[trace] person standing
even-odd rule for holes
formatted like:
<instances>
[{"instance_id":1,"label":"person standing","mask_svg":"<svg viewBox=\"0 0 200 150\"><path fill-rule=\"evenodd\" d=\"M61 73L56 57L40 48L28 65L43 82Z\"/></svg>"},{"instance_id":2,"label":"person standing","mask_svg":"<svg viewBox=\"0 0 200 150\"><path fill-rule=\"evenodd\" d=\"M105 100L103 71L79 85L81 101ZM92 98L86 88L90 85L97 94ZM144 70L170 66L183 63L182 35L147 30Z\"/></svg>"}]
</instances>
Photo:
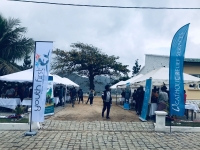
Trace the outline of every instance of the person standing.
<instances>
[{"instance_id":1,"label":"person standing","mask_svg":"<svg viewBox=\"0 0 200 150\"><path fill-rule=\"evenodd\" d=\"M13 98L15 93L15 92L14 88L10 85L9 84L5 94L7 98Z\"/></svg>"},{"instance_id":2,"label":"person standing","mask_svg":"<svg viewBox=\"0 0 200 150\"><path fill-rule=\"evenodd\" d=\"M72 106L73 108L76 100L76 95L77 95L75 87L73 87L72 89L71 98L72 102Z\"/></svg>"},{"instance_id":3,"label":"person standing","mask_svg":"<svg viewBox=\"0 0 200 150\"><path fill-rule=\"evenodd\" d=\"M64 107L63 100L63 86L61 84L59 91L59 105L62 106L63 105Z\"/></svg>"},{"instance_id":4,"label":"person standing","mask_svg":"<svg viewBox=\"0 0 200 150\"><path fill-rule=\"evenodd\" d=\"M161 91L159 92L158 99L158 106L157 110L160 111L167 111L168 98L168 94L166 92L165 86L163 87L161 87Z\"/></svg>"},{"instance_id":5,"label":"person standing","mask_svg":"<svg viewBox=\"0 0 200 150\"><path fill-rule=\"evenodd\" d=\"M79 104L81 100L83 104L83 93L82 89L79 89L78 94L79 99L79 103L77 104Z\"/></svg>"},{"instance_id":6,"label":"person standing","mask_svg":"<svg viewBox=\"0 0 200 150\"><path fill-rule=\"evenodd\" d=\"M131 92L130 87L126 87L125 92L125 103L128 103L129 105L129 100L131 96Z\"/></svg>"},{"instance_id":7,"label":"person standing","mask_svg":"<svg viewBox=\"0 0 200 150\"><path fill-rule=\"evenodd\" d=\"M136 102L136 93L137 95L136 90L134 90L134 92L132 94L133 106L135 106L135 111L137 106L135 105L137 105Z\"/></svg>"},{"instance_id":8,"label":"person standing","mask_svg":"<svg viewBox=\"0 0 200 150\"><path fill-rule=\"evenodd\" d=\"M125 92L123 88L121 95L121 101L123 105L125 101Z\"/></svg>"},{"instance_id":9,"label":"person standing","mask_svg":"<svg viewBox=\"0 0 200 150\"><path fill-rule=\"evenodd\" d=\"M187 95L185 89L184 92L184 104L186 104Z\"/></svg>"},{"instance_id":10,"label":"person standing","mask_svg":"<svg viewBox=\"0 0 200 150\"><path fill-rule=\"evenodd\" d=\"M144 97L144 93L145 93L142 85L140 88L139 86L138 95L138 110L137 114L140 115L141 115L143 103Z\"/></svg>"},{"instance_id":11,"label":"person standing","mask_svg":"<svg viewBox=\"0 0 200 150\"><path fill-rule=\"evenodd\" d=\"M111 103L112 105L112 100L110 87L111 86L107 85L106 84L105 89L102 94L103 103L102 116L103 117L104 117L104 113L107 108L107 113L106 118L109 119L110 119L109 115L110 111Z\"/></svg>"},{"instance_id":12,"label":"person standing","mask_svg":"<svg viewBox=\"0 0 200 150\"><path fill-rule=\"evenodd\" d=\"M92 107L94 96L94 91L91 89L89 93L89 95L88 99L86 103L87 104L90 99L90 104Z\"/></svg>"}]
</instances>

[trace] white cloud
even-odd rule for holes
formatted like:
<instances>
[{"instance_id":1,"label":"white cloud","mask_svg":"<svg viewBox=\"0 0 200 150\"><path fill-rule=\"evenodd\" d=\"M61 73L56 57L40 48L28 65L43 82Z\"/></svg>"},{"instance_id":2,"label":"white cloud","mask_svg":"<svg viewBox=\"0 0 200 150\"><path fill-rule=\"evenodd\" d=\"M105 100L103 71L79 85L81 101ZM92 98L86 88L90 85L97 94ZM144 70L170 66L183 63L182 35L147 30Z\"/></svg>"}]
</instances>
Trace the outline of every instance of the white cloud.
<instances>
[{"instance_id":1,"label":"white cloud","mask_svg":"<svg viewBox=\"0 0 200 150\"><path fill-rule=\"evenodd\" d=\"M22 25L28 28L27 36L31 37L35 40L47 40L54 41L54 48L69 50L71 43L80 42L91 44L102 49L102 51L110 55L120 56L119 61L130 66L129 69L131 69L136 59L139 59L140 64L144 65L144 54L154 54L169 55L170 51L171 41L175 33L179 28L187 23L191 23L189 29L187 46L186 51L186 57L199 57L200 53L199 46L200 48L200 40L199 42L200 30L199 28L200 24L200 10L161 10L127 9L95 8L62 6L25 3L2 0L0 2L0 13L7 18L8 17L18 18L22 21ZM53 0L50 2L58 2L80 4L112 5L125 6L144 6L167 7L200 7L200 0L195 0L191 1L185 0L156 0L152 1L146 0L140 1L124 0L126 1L107 0L103 1L99 0L94 1L90 0L80 1L82 0Z\"/></svg>"}]
</instances>

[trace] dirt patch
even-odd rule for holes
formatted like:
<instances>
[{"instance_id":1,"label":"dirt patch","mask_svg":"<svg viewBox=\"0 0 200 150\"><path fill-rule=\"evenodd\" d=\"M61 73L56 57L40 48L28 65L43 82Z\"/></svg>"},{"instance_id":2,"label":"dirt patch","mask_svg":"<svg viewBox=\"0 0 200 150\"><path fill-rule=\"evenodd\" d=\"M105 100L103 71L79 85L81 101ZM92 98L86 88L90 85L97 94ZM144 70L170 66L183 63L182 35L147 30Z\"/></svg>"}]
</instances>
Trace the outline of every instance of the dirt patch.
<instances>
[{"instance_id":1,"label":"dirt patch","mask_svg":"<svg viewBox=\"0 0 200 150\"><path fill-rule=\"evenodd\" d=\"M55 120L81 121L100 121L107 120L106 118L102 118L101 115L103 105L102 100L100 97L95 97L94 100L93 104L91 107L90 104L85 104L87 97L84 97L84 102L82 105L82 101L79 105L77 100L74 107L74 108L69 104L62 110L57 113L53 116L48 119ZM139 121L138 117L135 113L134 111L126 110L125 110L121 107L115 104L115 102L113 102L110 112L110 121L117 122L128 122L132 121L137 122ZM106 111L104 115L106 116Z\"/></svg>"}]
</instances>

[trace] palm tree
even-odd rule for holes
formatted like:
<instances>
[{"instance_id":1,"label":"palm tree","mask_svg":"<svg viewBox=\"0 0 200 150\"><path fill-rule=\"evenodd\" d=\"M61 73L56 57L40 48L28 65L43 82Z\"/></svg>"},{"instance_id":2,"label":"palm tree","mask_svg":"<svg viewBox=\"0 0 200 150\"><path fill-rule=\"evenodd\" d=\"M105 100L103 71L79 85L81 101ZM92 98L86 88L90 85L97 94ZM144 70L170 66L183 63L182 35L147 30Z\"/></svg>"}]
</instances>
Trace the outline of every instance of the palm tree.
<instances>
[{"instance_id":1,"label":"palm tree","mask_svg":"<svg viewBox=\"0 0 200 150\"><path fill-rule=\"evenodd\" d=\"M0 75L3 75L19 71L19 66L18 68L15 62L16 61L22 60L26 55L32 53L34 48L34 43L33 39L25 37L24 34L26 33L26 29L25 27L21 27L20 24L21 23L19 19L15 19L11 18L8 19L4 18L0 13Z\"/></svg>"}]
</instances>

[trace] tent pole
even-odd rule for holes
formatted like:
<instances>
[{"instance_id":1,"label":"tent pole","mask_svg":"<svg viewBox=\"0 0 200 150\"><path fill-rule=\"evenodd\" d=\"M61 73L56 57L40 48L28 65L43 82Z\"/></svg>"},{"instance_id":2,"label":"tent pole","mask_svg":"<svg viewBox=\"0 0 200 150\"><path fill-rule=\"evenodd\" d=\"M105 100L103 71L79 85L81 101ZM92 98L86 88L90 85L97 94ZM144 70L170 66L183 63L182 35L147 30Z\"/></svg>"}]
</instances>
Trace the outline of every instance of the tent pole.
<instances>
[{"instance_id":1,"label":"tent pole","mask_svg":"<svg viewBox=\"0 0 200 150\"><path fill-rule=\"evenodd\" d=\"M28 136L33 136L37 134L37 132L36 131L32 131L31 129L32 121L32 107L33 103L32 105L33 101L34 89L33 90L34 86L34 77L35 63L36 47L36 43L35 41L35 46L34 57L34 61L33 65L34 63L33 68L33 74L32 83L33 81L32 86L32 94L31 107L30 121L30 129L28 133L28 131L23 135Z\"/></svg>"},{"instance_id":2,"label":"tent pole","mask_svg":"<svg viewBox=\"0 0 200 150\"><path fill-rule=\"evenodd\" d=\"M118 89L118 85L116 89L117 90L116 93L116 106L117 104L117 99Z\"/></svg>"}]
</instances>

